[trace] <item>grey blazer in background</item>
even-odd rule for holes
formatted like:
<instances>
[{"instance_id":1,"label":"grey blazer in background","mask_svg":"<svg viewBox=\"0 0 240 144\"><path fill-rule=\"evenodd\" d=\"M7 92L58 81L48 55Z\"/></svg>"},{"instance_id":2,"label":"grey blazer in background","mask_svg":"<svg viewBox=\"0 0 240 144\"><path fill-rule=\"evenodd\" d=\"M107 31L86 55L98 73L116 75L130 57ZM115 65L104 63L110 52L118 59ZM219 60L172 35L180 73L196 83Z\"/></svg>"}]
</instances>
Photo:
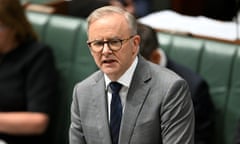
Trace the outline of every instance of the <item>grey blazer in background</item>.
<instances>
[{"instance_id":1,"label":"grey blazer in background","mask_svg":"<svg viewBox=\"0 0 240 144\"><path fill-rule=\"evenodd\" d=\"M125 112L123 114L119 138L119 144L194 144L194 113L190 94L188 86L184 80L171 71L160 66L148 62L141 57L139 57L139 61L136 69L133 78L127 97L125 108ZM73 100L71 108L71 124L69 133L70 135L70 144L111 144L111 140L109 128L107 101L104 78L102 72L98 71L85 80L77 84L74 89L73 96Z\"/></svg>"}]
</instances>

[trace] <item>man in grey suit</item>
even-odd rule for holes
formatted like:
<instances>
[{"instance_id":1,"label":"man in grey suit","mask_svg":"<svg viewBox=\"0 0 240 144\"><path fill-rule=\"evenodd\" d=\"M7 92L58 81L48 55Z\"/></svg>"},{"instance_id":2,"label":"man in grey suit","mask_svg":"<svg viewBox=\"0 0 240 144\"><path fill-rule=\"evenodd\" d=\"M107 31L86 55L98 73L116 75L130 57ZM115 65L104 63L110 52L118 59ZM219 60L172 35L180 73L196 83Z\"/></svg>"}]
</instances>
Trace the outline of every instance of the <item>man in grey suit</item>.
<instances>
[{"instance_id":1,"label":"man in grey suit","mask_svg":"<svg viewBox=\"0 0 240 144\"><path fill-rule=\"evenodd\" d=\"M194 111L188 86L186 81L170 70L147 61L137 54L139 51L140 37L137 33L137 23L135 18L129 13L119 7L107 6L94 10L88 18L88 44L92 55L96 63L100 70L96 72L86 79L76 85L73 94L73 100L71 108L71 124L69 133L70 137L70 144L194 144ZM113 122L112 117L118 114L119 112L112 113L113 106L111 101L116 99L111 86L112 82L119 82L122 86L119 93L121 108L120 128L113 130L112 128ZM114 141L116 136L115 131L117 131L117 141Z\"/></svg>"}]
</instances>

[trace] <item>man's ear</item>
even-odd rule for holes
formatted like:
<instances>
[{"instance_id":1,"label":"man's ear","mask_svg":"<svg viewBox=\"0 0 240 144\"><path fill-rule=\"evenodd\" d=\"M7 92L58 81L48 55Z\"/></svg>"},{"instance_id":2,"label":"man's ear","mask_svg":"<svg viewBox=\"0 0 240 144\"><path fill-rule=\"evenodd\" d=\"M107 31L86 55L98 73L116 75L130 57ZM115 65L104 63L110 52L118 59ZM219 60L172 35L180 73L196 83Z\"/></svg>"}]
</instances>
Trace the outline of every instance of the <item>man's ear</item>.
<instances>
[{"instance_id":1,"label":"man's ear","mask_svg":"<svg viewBox=\"0 0 240 144\"><path fill-rule=\"evenodd\" d=\"M158 64L160 64L161 56L158 50L156 49L151 53L150 60L152 62Z\"/></svg>"}]
</instances>

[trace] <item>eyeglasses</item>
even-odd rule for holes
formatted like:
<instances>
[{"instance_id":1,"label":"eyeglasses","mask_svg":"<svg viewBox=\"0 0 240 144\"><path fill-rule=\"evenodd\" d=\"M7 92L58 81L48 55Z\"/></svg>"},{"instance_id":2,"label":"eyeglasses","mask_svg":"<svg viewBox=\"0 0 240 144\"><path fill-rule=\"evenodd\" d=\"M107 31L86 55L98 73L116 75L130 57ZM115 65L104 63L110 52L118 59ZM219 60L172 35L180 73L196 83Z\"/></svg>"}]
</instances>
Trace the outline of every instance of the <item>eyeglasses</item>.
<instances>
[{"instance_id":1,"label":"eyeglasses","mask_svg":"<svg viewBox=\"0 0 240 144\"><path fill-rule=\"evenodd\" d=\"M95 40L90 42L87 42L88 45L91 50L95 52L101 52L103 50L104 46L105 42L106 43L109 49L113 51L117 51L121 49L122 47L123 42L125 42L129 40L135 36L133 35L128 38L124 39L113 39L106 41L99 40Z\"/></svg>"}]
</instances>

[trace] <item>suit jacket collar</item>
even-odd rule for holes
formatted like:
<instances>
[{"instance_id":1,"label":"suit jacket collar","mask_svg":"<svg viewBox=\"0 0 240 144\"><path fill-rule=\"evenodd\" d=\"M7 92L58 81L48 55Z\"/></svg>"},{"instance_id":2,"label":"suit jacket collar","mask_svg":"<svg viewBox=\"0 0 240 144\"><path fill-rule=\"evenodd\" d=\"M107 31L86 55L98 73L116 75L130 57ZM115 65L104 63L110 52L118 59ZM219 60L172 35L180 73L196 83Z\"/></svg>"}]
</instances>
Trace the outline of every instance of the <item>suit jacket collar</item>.
<instances>
[{"instance_id":1,"label":"suit jacket collar","mask_svg":"<svg viewBox=\"0 0 240 144\"><path fill-rule=\"evenodd\" d=\"M91 92L93 96L92 99L92 103L93 103L96 110L96 114L95 116L96 122L97 120L96 126L98 129L98 133L100 137L99 142L99 144L101 143L104 144L111 144L110 130L109 127L108 114L107 101L104 78L102 71L95 77L95 82L96 82L93 86Z\"/></svg>"},{"instance_id":2,"label":"suit jacket collar","mask_svg":"<svg viewBox=\"0 0 240 144\"><path fill-rule=\"evenodd\" d=\"M139 57L139 61L135 71L133 77L127 96L125 108L125 111L122 118L122 122L120 131L119 142L121 144L126 144L130 142L131 138L138 115L146 98L149 91L150 87L147 82L151 79L151 76L148 64L147 63L140 55Z\"/></svg>"}]
</instances>

